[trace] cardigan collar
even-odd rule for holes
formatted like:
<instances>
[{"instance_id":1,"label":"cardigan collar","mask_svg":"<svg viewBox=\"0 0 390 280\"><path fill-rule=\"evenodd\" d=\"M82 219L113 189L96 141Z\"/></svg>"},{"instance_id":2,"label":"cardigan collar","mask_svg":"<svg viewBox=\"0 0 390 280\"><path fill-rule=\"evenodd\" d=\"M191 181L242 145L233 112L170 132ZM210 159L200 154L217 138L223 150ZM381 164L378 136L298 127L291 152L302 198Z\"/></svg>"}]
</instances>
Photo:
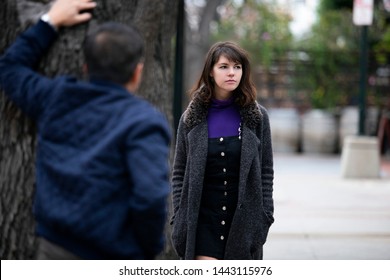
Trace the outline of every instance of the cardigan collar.
<instances>
[{"instance_id":1,"label":"cardigan collar","mask_svg":"<svg viewBox=\"0 0 390 280\"><path fill-rule=\"evenodd\" d=\"M193 99L189 104L184 114L184 123L191 129L202 122L206 121L208 110L210 105L198 99ZM254 129L261 123L262 115L257 101L256 101L246 106L238 108L240 112L242 123L251 129Z\"/></svg>"}]
</instances>

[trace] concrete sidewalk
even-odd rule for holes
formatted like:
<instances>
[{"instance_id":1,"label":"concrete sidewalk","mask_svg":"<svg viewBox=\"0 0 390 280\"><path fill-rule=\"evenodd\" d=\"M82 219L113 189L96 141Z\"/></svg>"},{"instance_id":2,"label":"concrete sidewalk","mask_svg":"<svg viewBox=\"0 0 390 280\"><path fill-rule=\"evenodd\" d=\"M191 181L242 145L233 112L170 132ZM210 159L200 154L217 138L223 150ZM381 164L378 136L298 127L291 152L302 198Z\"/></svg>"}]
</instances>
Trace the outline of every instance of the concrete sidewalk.
<instances>
[{"instance_id":1,"label":"concrete sidewalk","mask_svg":"<svg viewBox=\"0 0 390 280\"><path fill-rule=\"evenodd\" d=\"M382 161L381 179L341 179L340 155L307 155L275 154L275 174L274 187L275 209L275 222L270 230L267 242L264 247L264 259L273 260L356 260L360 259L375 260L383 259L390 260L390 160Z\"/></svg>"}]
</instances>

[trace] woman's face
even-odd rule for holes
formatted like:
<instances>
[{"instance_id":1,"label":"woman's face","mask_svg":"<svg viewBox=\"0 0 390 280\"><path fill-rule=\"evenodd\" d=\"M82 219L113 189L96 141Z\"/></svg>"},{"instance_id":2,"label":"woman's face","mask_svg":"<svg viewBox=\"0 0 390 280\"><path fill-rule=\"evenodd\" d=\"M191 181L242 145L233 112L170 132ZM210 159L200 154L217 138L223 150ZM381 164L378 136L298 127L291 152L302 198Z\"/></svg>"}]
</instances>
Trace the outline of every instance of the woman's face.
<instances>
[{"instance_id":1,"label":"woman's face","mask_svg":"<svg viewBox=\"0 0 390 280\"><path fill-rule=\"evenodd\" d=\"M242 65L239 63L230 61L223 55L221 55L218 61L214 65L210 74L213 78L215 83L214 94L216 99L225 100L231 97L233 92L238 86L240 82L242 75Z\"/></svg>"}]
</instances>

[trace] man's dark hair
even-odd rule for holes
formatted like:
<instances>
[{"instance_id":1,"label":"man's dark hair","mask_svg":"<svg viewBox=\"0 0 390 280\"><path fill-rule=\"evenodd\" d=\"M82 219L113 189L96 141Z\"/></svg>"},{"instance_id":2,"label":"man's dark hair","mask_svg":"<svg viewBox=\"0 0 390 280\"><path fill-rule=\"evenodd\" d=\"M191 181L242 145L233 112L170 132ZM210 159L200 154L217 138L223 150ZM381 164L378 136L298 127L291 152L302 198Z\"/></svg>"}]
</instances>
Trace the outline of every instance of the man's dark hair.
<instances>
[{"instance_id":1,"label":"man's dark hair","mask_svg":"<svg viewBox=\"0 0 390 280\"><path fill-rule=\"evenodd\" d=\"M84 53L90 79L96 79L109 81L123 85L129 81L132 76L137 65L143 57L144 47L142 36L134 26L126 25L112 22L108 22L101 25L88 34L84 44Z\"/></svg>"}]
</instances>

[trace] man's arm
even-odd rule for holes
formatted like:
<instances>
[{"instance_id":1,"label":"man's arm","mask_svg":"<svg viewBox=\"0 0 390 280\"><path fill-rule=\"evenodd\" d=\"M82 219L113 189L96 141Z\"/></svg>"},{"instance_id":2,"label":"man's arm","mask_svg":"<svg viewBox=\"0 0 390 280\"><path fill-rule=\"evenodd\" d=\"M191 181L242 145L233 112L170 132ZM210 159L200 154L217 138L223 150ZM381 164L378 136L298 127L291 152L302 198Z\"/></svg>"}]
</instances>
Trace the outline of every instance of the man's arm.
<instances>
[{"instance_id":1,"label":"man's arm","mask_svg":"<svg viewBox=\"0 0 390 280\"><path fill-rule=\"evenodd\" d=\"M18 38L5 53L0 60L0 86L11 99L28 114L33 117L37 117L44 99L45 95L49 93L53 86L50 80L38 74L34 70L42 57L57 37L57 30L63 26L69 26L84 22L91 18L91 14L87 13L80 14L80 11L93 8L96 4L88 0L73 1L67 0L57 0L48 12L49 24L41 21L18 37Z\"/></svg>"}]
</instances>

